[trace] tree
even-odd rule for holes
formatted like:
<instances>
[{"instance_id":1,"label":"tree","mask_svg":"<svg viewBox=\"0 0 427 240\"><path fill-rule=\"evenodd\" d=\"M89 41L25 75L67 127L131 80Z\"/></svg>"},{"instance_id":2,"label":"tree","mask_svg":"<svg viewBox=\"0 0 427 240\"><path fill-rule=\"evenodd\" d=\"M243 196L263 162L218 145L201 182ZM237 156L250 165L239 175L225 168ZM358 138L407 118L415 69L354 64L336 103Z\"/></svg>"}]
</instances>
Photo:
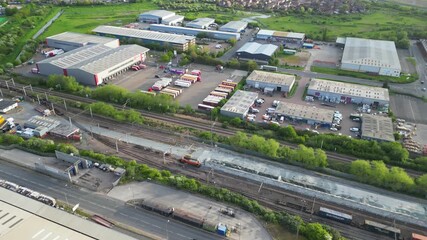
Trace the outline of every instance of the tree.
<instances>
[{"instance_id":1,"label":"tree","mask_svg":"<svg viewBox=\"0 0 427 240\"><path fill-rule=\"evenodd\" d=\"M324 229L320 223L308 223L303 229L303 233L306 233L303 235L307 236L308 239L313 240L325 240L330 239L332 238L328 232Z\"/></svg>"},{"instance_id":2,"label":"tree","mask_svg":"<svg viewBox=\"0 0 427 240\"><path fill-rule=\"evenodd\" d=\"M227 41L229 42L231 46L235 46L235 45L237 42L237 40L233 38Z\"/></svg>"},{"instance_id":3,"label":"tree","mask_svg":"<svg viewBox=\"0 0 427 240\"><path fill-rule=\"evenodd\" d=\"M256 70L258 68L258 64L254 61L253 60L249 60L247 63L247 70L250 71Z\"/></svg>"},{"instance_id":4,"label":"tree","mask_svg":"<svg viewBox=\"0 0 427 240\"><path fill-rule=\"evenodd\" d=\"M404 169L397 167L392 167L389 174L386 179L386 187L388 187L395 191L402 190L412 189L414 186L414 181L404 170Z\"/></svg>"},{"instance_id":5,"label":"tree","mask_svg":"<svg viewBox=\"0 0 427 240\"><path fill-rule=\"evenodd\" d=\"M76 80L75 78L70 76L56 75L49 75L48 79L46 83L49 88L54 88L63 91L72 93L77 92L83 88Z\"/></svg>"},{"instance_id":6,"label":"tree","mask_svg":"<svg viewBox=\"0 0 427 240\"><path fill-rule=\"evenodd\" d=\"M163 62L164 63L166 62L170 62L171 58L172 57L168 54L166 53L164 54L160 57L159 62Z\"/></svg>"},{"instance_id":7,"label":"tree","mask_svg":"<svg viewBox=\"0 0 427 240\"><path fill-rule=\"evenodd\" d=\"M357 161L353 161L350 166L350 173L356 176L357 176L360 181L365 182L370 179L371 175L372 177L371 170L371 166L369 162L370 161L362 160L355 160Z\"/></svg>"},{"instance_id":8,"label":"tree","mask_svg":"<svg viewBox=\"0 0 427 240\"><path fill-rule=\"evenodd\" d=\"M425 174L421 176L416 179L417 186L421 193L426 194L427 194L427 174Z\"/></svg>"},{"instance_id":9,"label":"tree","mask_svg":"<svg viewBox=\"0 0 427 240\"><path fill-rule=\"evenodd\" d=\"M326 167L328 163L327 161L327 157L326 152L320 149L315 149L314 156L317 162L316 163L317 166L320 167Z\"/></svg>"},{"instance_id":10,"label":"tree","mask_svg":"<svg viewBox=\"0 0 427 240\"><path fill-rule=\"evenodd\" d=\"M242 123L242 119L240 118L237 117L233 118L231 121L230 119L230 124L235 127L239 127Z\"/></svg>"},{"instance_id":11,"label":"tree","mask_svg":"<svg viewBox=\"0 0 427 240\"><path fill-rule=\"evenodd\" d=\"M371 170L370 183L380 186L384 185L384 183L389 174L389 170L385 163L381 161L372 161L371 164Z\"/></svg>"}]
</instances>

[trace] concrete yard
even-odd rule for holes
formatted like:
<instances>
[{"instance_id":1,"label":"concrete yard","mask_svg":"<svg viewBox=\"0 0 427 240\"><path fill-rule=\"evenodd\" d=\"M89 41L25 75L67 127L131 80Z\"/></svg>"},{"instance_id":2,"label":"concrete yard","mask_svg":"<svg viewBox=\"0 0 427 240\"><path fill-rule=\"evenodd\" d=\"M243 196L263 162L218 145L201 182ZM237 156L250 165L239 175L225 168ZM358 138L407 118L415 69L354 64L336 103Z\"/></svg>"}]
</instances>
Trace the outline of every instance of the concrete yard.
<instances>
[{"instance_id":1,"label":"concrete yard","mask_svg":"<svg viewBox=\"0 0 427 240\"><path fill-rule=\"evenodd\" d=\"M127 201L133 199L139 199L154 200L157 202L185 211L209 220L209 221L226 224L230 227L239 225L237 233L231 233L230 239L260 239L267 240L271 238L260 222L255 219L252 215L242 210L231 207L235 211L236 215L234 218L221 214L219 210L229 207L223 203L217 202L171 188L148 182L142 182L123 185L116 187L108 193L108 196L119 199L123 201Z\"/></svg>"},{"instance_id":2,"label":"concrete yard","mask_svg":"<svg viewBox=\"0 0 427 240\"><path fill-rule=\"evenodd\" d=\"M390 104L392 112L396 115L396 117L404 119L411 122L418 123L427 124L427 111L425 111L427 108L427 103L419 99L412 97L404 95L395 94L390 96Z\"/></svg>"}]
</instances>

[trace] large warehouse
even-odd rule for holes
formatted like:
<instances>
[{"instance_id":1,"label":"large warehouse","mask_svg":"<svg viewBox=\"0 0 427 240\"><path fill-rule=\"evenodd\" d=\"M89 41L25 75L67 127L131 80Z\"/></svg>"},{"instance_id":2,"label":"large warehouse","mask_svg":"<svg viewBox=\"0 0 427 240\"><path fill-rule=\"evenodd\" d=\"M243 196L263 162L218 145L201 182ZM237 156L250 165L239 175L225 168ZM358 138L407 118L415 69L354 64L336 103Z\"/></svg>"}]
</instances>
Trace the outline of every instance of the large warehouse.
<instances>
[{"instance_id":1,"label":"large warehouse","mask_svg":"<svg viewBox=\"0 0 427 240\"><path fill-rule=\"evenodd\" d=\"M303 33L285 32L260 29L256 36L257 39L267 40L280 41L299 42L303 42L305 38L305 34Z\"/></svg>"},{"instance_id":2,"label":"large warehouse","mask_svg":"<svg viewBox=\"0 0 427 240\"><path fill-rule=\"evenodd\" d=\"M84 84L97 86L117 75L127 70L133 65L137 63L144 62L149 49L136 45L124 45L116 48L112 48L102 45L90 45L88 46L82 47L54 57L46 59L37 63L36 66L40 74L47 75L54 74L58 74L75 77L77 81Z\"/></svg>"},{"instance_id":3,"label":"large warehouse","mask_svg":"<svg viewBox=\"0 0 427 240\"><path fill-rule=\"evenodd\" d=\"M118 47L120 44L118 39L111 38L98 36L94 35L85 34L70 32L64 32L59 34L51 36L46 38L46 45L53 48L63 49L65 51L70 51L87 45L94 44L101 44L113 48Z\"/></svg>"},{"instance_id":4,"label":"large warehouse","mask_svg":"<svg viewBox=\"0 0 427 240\"><path fill-rule=\"evenodd\" d=\"M364 114L362 118L361 137L363 139L369 140L384 141L391 142L395 140L393 133L393 126L392 119L388 117L380 116L376 115Z\"/></svg>"},{"instance_id":5,"label":"large warehouse","mask_svg":"<svg viewBox=\"0 0 427 240\"><path fill-rule=\"evenodd\" d=\"M273 57L274 53L278 50L278 46L271 44L262 44L255 42L248 42L239 49L237 50L236 54L238 58L242 59L255 60L267 62Z\"/></svg>"},{"instance_id":6,"label":"large warehouse","mask_svg":"<svg viewBox=\"0 0 427 240\"><path fill-rule=\"evenodd\" d=\"M289 92L292 88L295 83L295 76L293 75L284 74L269 72L255 70L246 78L246 84L252 87L257 88L265 89L266 88L270 88L275 91L282 92Z\"/></svg>"},{"instance_id":7,"label":"large warehouse","mask_svg":"<svg viewBox=\"0 0 427 240\"><path fill-rule=\"evenodd\" d=\"M184 19L184 16L177 15L173 12L168 11L164 10L153 10L140 14L139 17L139 21L141 22L157 24L173 25L177 25L182 23Z\"/></svg>"},{"instance_id":8,"label":"large warehouse","mask_svg":"<svg viewBox=\"0 0 427 240\"><path fill-rule=\"evenodd\" d=\"M68 239L89 240L99 239L108 240L136 240L136 239L114 230L105 227L93 222L48 205L13 191L0 187L0 206L2 217L2 228L0 228L0 240L21 240L25 239L40 240L64 240ZM30 193L29 189L25 190ZM36 197L36 194L31 195Z\"/></svg>"},{"instance_id":9,"label":"large warehouse","mask_svg":"<svg viewBox=\"0 0 427 240\"><path fill-rule=\"evenodd\" d=\"M247 22L243 21L231 21L226 24L220 27L219 29L220 31L229 32L239 33L245 30L248 24Z\"/></svg>"},{"instance_id":10,"label":"large warehouse","mask_svg":"<svg viewBox=\"0 0 427 240\"><path fill-rule=\"evenodd\" d=\"M221 109L220 112L223 115L230 117L237 117L243 119L245 118L249 111L249 108L253 105L255 101L258 97L258 93L254 92L250 92L246 91L238 90L227 102Z\"/></svg>"},{"instance_id":11,"label":"large warehouse","mask_svg":"<svg viewBox=\"0 0 427 240\"><path fill-rule=\"evenodd\" d=\"M223 40L227 40L234 39L239 40L240 38L240 34L238 33L234 33L218 31L202 29L191 28L175 26L170 26L158 24L151 24L150 26L150 30L169 33L180 34L188 35L192 36L196 36L201 33L206 34L208 38Z\"/></svg>"},{"instance_id":12,"label":"large warehouse","mask_svg":"<svg viewBox=\"0 0 427 240\"><path fill-rule=\"evenodd\" d=\"M385 105L389 104L389 93L388 89L384 88L339 82L327 80L312 78L307 91L307 95L310 95L320 99L339 103L361 103L366 104L381 105Z\"/></svg>"},{"instance_id":13,"label":"large warehouse","mask_svg":"<svg viewBox=\"0 0 427 240\"><path fill-rule=\"evenodd\" d=\"M334 110L315 107L315 106L306 105L290 103L286 102L280 102L276 108L275 113L276 116L283 116L291 121L302 122L312 125L319 125L323 127L331 127L333 122Z\"/></svg>"},{"instance_id":14,"label":"large warehouse","mask_svg":"<svg viewBox=\"0 0 427 240\"><path fill-rule=\"evenodd\" d=\"M211 18L199 18L187 23L186 26L186 27L202 29L208 29L209 25L215 23L215 19Z\"/></svg>"},{"instance_id":15,"label":"large warehouse","mask_svg":"<svg viewBox=\"0 0 427 240\"><path fill-rule=\"evenodd\" d=\"M184 51L188 50L189 46L195 45L196 38L192 36L164 33L154 31L144 30L111 26L98 26L92 31L98 34L104 36L112 36L116 37L120 39L133 39L138 41L142 44L158 44L165 47L171 47L177 50Z\"/></svg>"},{"instance_id":16,"label":"large warehouse","mask_svg":"<svg viewBox=\"0 0 427 240\"><path fill-rule=\"evenodd\" d=\"M374 73L380 75L399 77L401 72L401 67L395 44L393 41L376 40L347 37L345 43L343 55L341 63L341 69L362 72Z\"/></svg>"}]
</instances>

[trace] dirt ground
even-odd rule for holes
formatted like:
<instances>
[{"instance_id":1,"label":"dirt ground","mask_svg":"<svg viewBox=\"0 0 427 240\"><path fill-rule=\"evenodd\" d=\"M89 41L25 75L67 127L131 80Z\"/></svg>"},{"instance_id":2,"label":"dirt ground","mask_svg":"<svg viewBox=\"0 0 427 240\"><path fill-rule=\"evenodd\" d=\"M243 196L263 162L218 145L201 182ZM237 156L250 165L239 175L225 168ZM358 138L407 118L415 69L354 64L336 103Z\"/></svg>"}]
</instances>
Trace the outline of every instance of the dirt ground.
<instances>
[{"instance_id":1,"label":"dirt ground","mask_svg":"<svg viewBox=\"0 0 427 240\"><path fill-rule=\"evenodd\" d=\"M290 66L301 66L305 67L310 57L310 53L306 51L300 51L302 52L298 52L294 55L284 55L281 57L279 59L281 65L285 65L286 64Z\"/></svg>"}]
</instances>

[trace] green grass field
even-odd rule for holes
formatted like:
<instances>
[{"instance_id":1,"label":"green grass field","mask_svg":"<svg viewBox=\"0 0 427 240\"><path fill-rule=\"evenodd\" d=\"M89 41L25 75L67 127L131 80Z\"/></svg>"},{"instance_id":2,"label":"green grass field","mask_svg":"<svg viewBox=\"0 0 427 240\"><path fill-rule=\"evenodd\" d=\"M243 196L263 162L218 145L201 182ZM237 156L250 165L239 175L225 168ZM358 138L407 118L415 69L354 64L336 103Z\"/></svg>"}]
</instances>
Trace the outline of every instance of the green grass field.
<instances>
[{"instance_id":1,"label":"green grass field","mask_svg":"<svg viewBox=\"0 0 427 240\"><path fill-rule=\"evenodd\" d=\"M6 21L8 19L5 17L0 17L0 24Z\"/></svg>"},{"instance_id":2,"label":"green grass field","mask_svg":"<svg viewBox=\"0 0 427 240\"><path fill-rule=\"evenodd\" d=\"M355 36L370 38L381 38L381 36L386 34L398 27L402 29L414 29L423 31L427 31L426 16L412 15L396 10L388 8L377 10L372 13L360 14L324 16L314 15L305 15L273 16L269 18L259 20L263 27L275 30L300 32L304 32L310 37L316 39L320 39L322 28L328 28L328 40L334 40L338 36Z\"/></svg>"},{"instance_id":3,"label":"green grass field","mask_svg":"<svg viewBox=\"0 0 427 240\"><path fill-rule=\"evenodd\" d=\"M134 21L141 12L149 10L156 9L156 5L150 2L145 2L143 3L126 4L109 6L97 6L75 7L69 7L65 8L65 11L61 17L51 25L45 33L40 37L43 39L49 36L63 32L68 31L84 33L91 33L91 30L99 25L106 24L122 26L123 25Z\"/></svg>"}]
</instances>

